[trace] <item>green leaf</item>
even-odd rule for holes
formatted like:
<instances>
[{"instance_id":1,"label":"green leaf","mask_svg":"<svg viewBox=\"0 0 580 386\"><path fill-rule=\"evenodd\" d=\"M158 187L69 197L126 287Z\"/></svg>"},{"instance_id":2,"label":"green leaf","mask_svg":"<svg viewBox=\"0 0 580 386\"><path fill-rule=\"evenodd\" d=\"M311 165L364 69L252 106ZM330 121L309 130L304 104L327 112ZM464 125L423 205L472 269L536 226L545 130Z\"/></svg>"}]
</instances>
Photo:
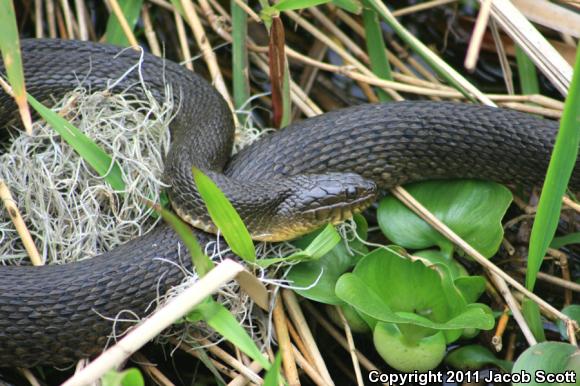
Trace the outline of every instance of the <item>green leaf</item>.
<instances>
[{"instance_id":1,"label":"green leaf","mask_svg":"<svg viewBox=\"0 0 580 386\"><path fill-rule=\"evenodd\" d=\"M455 279L454 284L461 292L465 300L468 304L476 301L482 295L485 289L486 282L484 276L463 276Z\"/></svg>"},{"instance_id":2,"label":"green leaf","mask_svg":"<svg viewBox=\"0 0 580 386\"><path fill-rule=\"evenodd\" d=\"M282 0L271 6L275 9L279 11L294 10L298 10L307 8L312 7L323 4L327 3L331 0Z\"/></svg>"},{"instance_id":3,"label":"green leaf","mask_svg":"<svg viewBox=\"0 0 580 386\"><path fill-rule=\"evenodd\" d=\"M198 169L193 167L193 176L199 192L206 205L209 214L212 220L220 230L224 238L235 253L246 261L252 263L256 261L256 256L254 244L248 231L235 209L226 197L211 179Z\"/></svg>"},{"instance_id":4,"label":"green leaf","mask_svg":"<svg viewBox=\"0 0 580 386\"><path fill-rule=\"evenodd\" d=\"M522 353L516 361L511 374L527 374L530 376L529 380L520 382L513 382L514 386L522 385L531 386L536 386L545 385L547 380L553 385L578 384L580 373L580 351L574 345L558 342L543 342L530 347ZM565 376L567 371L567 379L562 382L554 382L542 377L550 373Z\"/></svg>"},{"instance_id":5,"label":"green leaf","mask_svg":"<svg viewBox=\"0 0 580 386\"><path fill-rule=\"evenodd\" d=\"M469 328L493 329L494 319L480 307L456 307L464 302L459 293L446 291L437 272L427 267L419 261L414 262L404 259L392 252L381 249L372 252L360 260L352 273L343 274L337 282L335 290L339 298L359 311L379 321L395 323L410 324L440 330L449 330Z\"/></svg>"},{"instance_id":6,"label":"green leaf","mask_svg":"<svg viewBox=\"0 0 580 386\"><path fill-rule=\"evenodd\" d=\"M224 306L209 298L206 301L196 307L194 311L187 316L187 319L192 322L196 322L202 319L216 331L255 361L259 362L265 369L270 369L270 363L266 360L264 356L257 347L255 343L236 319Z\"/></svg>"},{"instance_id":7,"label":"green leaf","mask_svg":"<svg viewBox=\"0 0 580 386\"><path fill-rule=\"evenodd\" d=\"M343 9L348 12L355 14L360 14L362 10L362 5L360 1L358 0L332 0L332 3L338 7Z\"/></svg>"},{"instance_id":8,"label":"green leaf","mask_svg":"<svg viewBox=\"0 0 580 386\"><path fill-rule=\"evenodd\" d=\"M367 2L377 13L393 30L400 38L407 45L415 52L443 78L452 86L464 95L470 100L474 100L473 92L477 89L472 85L460 74L452 67L435 54L424 44L405 28L389 10L383 1L379 0L367 0Z\"/></svg>"},{"instance_id":9,"label":"green leaf","mask_svg":"<svg viewBox=\"0 0 580 386\"><path fill-rule=\"evenodd\" d=\"M170 224L183 242L188 250L192 259L193 266L200 277L204 276L208 272L212 269L214 265L210 258L203 252L196 238L192 232L190 226L173 213L159 206L153 206L156 212L160 214L165 221Z\"/></svg>"},{"instance_id":10,"label":"green leaf","mask_svg":"<svg viewBox=\"0 0 580 386\"><path fill-rule=\"evenodd\" d=\"M567 188L568 182L575 166L580 140L580 50L577 49L576 62L572 80L566 100L558 134L556 140L541 194L536 215L531 232L526 278L526 286L529 290L533 290L537 276L546 252L555 234L559 220L563 197Z\"/></svg>"},{"instance_id":11,"label":"green leaf","mask_svg":"<svg viewBox=\"0 0 580 386\"><path fill-rule=\"evenodd\" d=\"M293 286L301 288L294 290L299 294L309 299L328 304L341 304L342 302L336 295L334 290L337 280L341 275L354 267L355 263L360 259L361 255L367 252L367 248L358 241L354 241L349 243L350 250L344 242L339 242L332 249L317 260L303 262L293 266L286 278L291 281ZM308 243L312 243L313 234L304 237L294 242L298 247L307 248ZM357 232L361 238L366 231L366 223L361 223L357 228Z\"/></svg>"},{"instance_id":12,"label":"green leaf","mask_svg":"<svg viewBox=\"0 0 580 386\"><path fill-rule=\"evenodd\" d=\"M42 104L29 94L27 94L28 102L75 151L101 176L109 183L114 190L119 192L125 190L125 185L123 181L121 168L118 164L87 136L81 131L69 122Z\"/></svg>"},{"instance_id":13,"label":"green leaf","mask_svg":"<svg viewBox=\"0 0 580 386\"><path fill-rule=\"evenodd\" d=\"M276 355L275 360L271 368L267 372L264 378L263 386L278 386L280 381L281 355L280 351Z\"/></svg>"},{"instance_id":14,"label":"green leaf","mask_svg":"<svg viewBox=\"0 0 580 386\"><path fill-rule=\"evenodd\" d=\"M488 349L480 345L466 345L454 350L447 355L444 362L457 369L465 370L478 370L490 364L494 365L503 370L508 372L512 370L513 362L499 359Z\"/></svg>"},{"instance_id":15,"label":"green leaf","mask_svg":"<svg viewBox=\"0 0 580 386\"><path fill-rule=\"evenodd\" d=\"M433 264L440 264L446 266L453 279L457 278L461 276L468 276L468 274L464 267L449 255L444 253L439 250L430 250L423 250L413 253L414 256L420 257L428 261Z\"/></svg>"},{"instance_id":16,"label":"green leaf","mask_svg":"<svg viewBox=\"0 0 580 386\"><path fill-rule=\"evenodd\" d=\"M383 359L392 367L400 371L411 373L415 371L425 372L434 368L442 361L445 355L446 345L444 334L440 332L430 335L422 337L416 340L409 340L408 335L401 331L400 327L391 323L384 323L380 322L374 327L373 339L375 347Z\"/></svg>"},{"instance_id":17,"label":"green leaf","mask_svg":"<svg viewBox=\"0 0 580 386\"><path fill-rule=\"evenodd\" d=\"M30 113L26 101L26 92L20 46L20 42L14 5L12 0L4 0L0 2L0 52L2 56L7 76L13 92L15 100L19 108L23 123L27 131L29 131L31 123Z\"/></svg>"},{"instance_id":18,"label":"green leaf","mask_svg":"<svg viewBox=\"0 0 580 386\"><path fill-rule=\"evenodd\" d=\"M540 93L536 69L532 61L520 47L520 46L516 44L516 59L521 89L521 93L525 95L539 94Z\"/></svg>"},{"instance_id":19,"label":"green leaf","mask_svg":"<svg viewBox=\"0 0 580 386\"><path fill-rule=\"evenodd\" d=\"M101 380L101 386L143 386L145 383L142 375L139 370L135 368L132 368L121 372L114 370L110 370L104 374Z\"/></svg>"},{"instance_id":20,"label":"green leaf","mask_svg":"<svg viewBox=\"0 0 580 386\"><path fill-rule=\"evenodd\" d=\"M580 232L575 232L577 233L573 233L558 237L554 237L551 243L550 244L550 248L557 249L558 249L571 244L580 244Z\"/></svg>"},{"instance_id":21,"label":"green leaf","mask_svg":"<svg viewBox=\"0 0 580 386\"><path fill-rule=\"evenodd\" d=\"M522 302L522 313L532 332L538 342L542 342L546 340L544 332L543 323L541 317L539 306L535 302L528 298L524 298Z\"/></svg>"},{"instance_id":22,"label":"green leaf","mask_svg":"<svg viewBox=\"0 0 580 386\"><path fill-rule=\"evenodd\" d=\"M580 305L576 304L572 304L562 308L562 312L573 320L580 324ZM557 321L557 325L563 340L569 340L568 333L565 323L560 319Z\"/></svg>"},{"instance_id":23,"label":"green leaf","mask_svg":"<svg viewBox=\"0 0 580 386\"><path fill-rule=\"evenodd\" d=\"M491 257L498 249L503 236L503 230L501 220L512 200L512 195L508 189L497 183L474 180L453 180L449 181L430 181L407 185L407 190L439 219L486 257ZM450 251L453 247L451 242L410 210L396 198L389 196L381 200L377 214L380 228L387 237L395 243L406 248L421 249L437 246L443 251Z\"/></svg>"},{"instance_id":24,"label":"green leaf","mask_svg":"<svg viewBox=\"0 0 580 386\"><path fill-rule=\"evenodd\" d=\"M362 15L365 32L365 40L370 61L371 69L376 75L382 79L393 80L391 72L390 64L387 58L383 33L377 13L367 5L367 6L363 8ZM389 95L384 89L378 89L377 92L378 96L381 101L389 101L393 99Z\"/></svg>"},{"instance_id":25,"label":"green leaf","mask_svg":"<svg viewBox=\"0 0 580 386\"><path fill-rule=\"evenodd\" d=\"M108 19L105 36L108 43L125 47L129 45L129 42L126 37L115 14L111 13ZM121 9L130 27L134 28L139 18L140 11L143 4L143 0L118 0Z\"/></svg>"},{"instance_id":26,"label":"green leaf","mask_svg":"<svg viewBox=\"0 0 580 386\"><path fill-rule=\"evenodd\" d=\"M286 257L276 258L261 259L255 263L263 268L283 262L304 261L310 261L319 259L332 250L341 239L340 236L332 224L328 224L304 250L292 254Z\"/></svg>"},{"instance_id":27,"label":"green leaf","mask_svg":"<svg viewBox=\"0 0 580 386\"><path fill-rule=\"evenodd\" d=\"M341 328L343 328L343 323L341 318L338 312L338 308L342 311L343 315L352 331L358 333L366 333L370 332L369 326L366 322L354 308L347 304L339 305L331 305L327 304L325 309L327 315L335 324Z\"/></svg>"}]
</instances>

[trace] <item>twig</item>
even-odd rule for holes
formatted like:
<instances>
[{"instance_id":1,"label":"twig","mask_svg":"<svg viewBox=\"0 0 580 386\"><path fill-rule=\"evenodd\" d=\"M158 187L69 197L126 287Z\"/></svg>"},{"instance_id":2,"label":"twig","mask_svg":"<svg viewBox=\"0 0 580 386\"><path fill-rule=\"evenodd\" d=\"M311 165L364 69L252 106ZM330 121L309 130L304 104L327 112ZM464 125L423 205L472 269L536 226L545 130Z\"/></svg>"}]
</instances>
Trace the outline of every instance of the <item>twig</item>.
<instances>
[{"instance_id":1,"label":"twig","mask_svg":"<svg viewBox=\"0 0 580 386\"><path fill-rule=\"evenodd\" d=\"M312 365L304 358L299 350L294 346L292 346L293 352L295 357L298 364L310 378L317 386L328 386L328 385Z\"/></svg>"},{"instance_id":2,"label":"twig","mask_svg":"<svg viewBox=\"0 0 580 386\"><path fill-rule=\"evenodd\" d=\"M347 341L349 348L357 382L358 386L364 386L364 381L362 375L361 369L360 368L360 364L357 357L356 352L357 351L355 346L354 341L350 327L346 319L342 310L339 306L335 306L336 309L340 318L344 328Z\"/></svg>"},{"instance_id":3,"label":"twig","mask_svg":"<svg viewBox=\"0 0 580 386\"><path fill-rule=\"evenodd\" d=\"M311 315L312 314L317 321L345 350L350 351L350 349L347 341L342 335L332 324L322 317L322 316L310 303L306 302L305 307ZM363 367L368 371L379 370L378 366L373 363L363 354L357 350L355 351L358 360Z\"/></svg>"},{"instance_id":4,"label":"twig","mask_svg":"<svg viewBox=\"0 0 580 386\"><path fill-rule=\"evenodd\" d=\"M174 384L153 364L141 353L137 352L138 353L133 354L132 359L148 374L150 378L152 378L155 383L161 386L173 386Z\"/></svg>"},{"instance_id":5,"label":"twig","mask_svg":"<svg viewBox=\"0 0 580 386\"><path fill-rule=\"evenodd\" d=\"M35 23L34 21L35 27L35 34L36 38L42 38L44 37L43 26L43 4L42 0L35 0Z\"/></svg>"},{"instance_id":6,"label":"twig","mask_svg":"<svg viewBox=\"0 0 580 386\"><path fill-rule=\"evenodd\" d=\"M431 0L433 1L428 1L411 6L400 9L392 12L394 17L398 17L426 10L458 1L456 0Z\"/></svg>"},{"instance_id":7,"label":"twig","mask_svg":"<svg viewBox=\"0 0 580 386\"><path fill-rule=\"evenodd\" d=\"M142 17L144 28L144 33L152 53L160 58L162 54L160 46L154 29L152 23L149 11L149 7L146 5L142 7Z\"/></svg>"},{"instance_id":8,"label":"twig","mask_svg":"<svg viewBox=\"0 0 580 386\"><path fill-rule=\"evenodd\" d=\"M570 84L572 76L572 68L552 46L521 13L509 0L495 0L492 2L491 13L494 18L506 33L521 47L534 63L563 95L567 95L567 90Z\"/></svg>"},{"instance_id":9,"label":"twig","mask_svg":"<svg viewBox=\"0 0 580 386\"><path fill-rule=\"evenodd\" d=\"M490 278L493 282L496 287L502 295L511 311L514 318L518 324L523 334L527 341L530 346L537 344L537 341L525 319L522 313L516 300L510 291L506 283L503 279L493 272L489 272L491 273Z\"/></svg>"},{"instance_id":10,"label":"twig","mask_svg":"<svg viewBox=\"0 0 580 386\"><path fill-rule=\"evenodd\" d=\"M480 4L480 8L474 27L468 47L464 65L468 71L474 71L477 62L482 41L485 31L487 27L490 13L492 0L481 0Z\"/></svg>"},{"instance_id":11,"label":"twig","mask_svg":"<svg viewBox=\"0 0 580 386\"><path fill-rule=\"evenodd\" d=\"M173 13L180 47L183 58L182 57L185 67L191 71L193 71L193 67L192 58L189 46L187 39L186 32L182 17L177 10L174 10Z\"/></svg>"},{"instance_id":12,"label":"twig","mask_svg":"<svg viewBox=\"0 0 580 386\"><path fill-rule=\"evenodd\" d=\"M33 265L38 266L43 265L43 262L23 219L17 206L16 205L8 187L3 180L0 179L0 198L3 202L10 217L19 235L31 261Z\"/></svg>"},{"instance_id":13,"label":"twig","mask_svg":"<svg viewBox=\"0 0 580 386\"><path fill-rule=\"evenodd\" d=\"M495 333L491 340L492 345L493 345L496 352L501 352L503 345L502 340L503 342L503 336L505 332L509 319L509 307L506 306L503 313L498 320Z\"/></svg>"},{"instance_id":14,"label":"twig","mask_svg":"<svg viewBox=\"0 0 580 386\"><path fill-rule=\"evenodd\" d=\"M303 314L302 310L301 310L294 292L285 289L281 291L289 315L291 319L315 361L315 366L322 377L330 385L334 385L331 376L321 355L315 340Z\"/></svg>"},{"instance_id":15,"label":"twig","mask_svg":"<svg viewBox=\"0 0 580 386\"><path fill-rule=\"evenodd\" d=\"M249 380L249 378L248 378L242 374L239 374L231 380L228 384L228 386L242 386L246 385ZM249 364L248 369L254 373L258 373L263 369L262 365L258 362L254 361Z\"/></svg>"},{"instance_id":16,"label":"twig","mask_svg":"<svg viewBox=\"0 0 580 386\"><path fill-rule=\"evenodd\" d=\"M201 22L191 0L180 0L186 16L186 20L193 32L195 39L209 70L214 86L224 98L233 112L233 104L217 62L217 59L211 45L201 24Z\"/></svg>"},{"instance_id":17,"label":"twig","mask_svg":"<svg viewBox=\"0 0 580 386\"><path fill-rule=\"evenodd\" d=\"M300 386L300 381L292 349L289 334L286 325L286 318L283 307L282 298L278 295L273 311L273 320L276 332L277 341L282 355L282 362L287 381L290 386Z\"/></svg>"},{"instance_id":18,"label":"twig","mask_svg":"<svg viewBox=\"0 0 580 386\"><path fill-rule=\"evenodd\" d=\"M580 284L554 276L547 274L543 272L537 272L537 278L544 281L576 292L580 292ZM526 273L526 268L519 268L518 271L524 274Z\"/></svg>"}]
</instances>

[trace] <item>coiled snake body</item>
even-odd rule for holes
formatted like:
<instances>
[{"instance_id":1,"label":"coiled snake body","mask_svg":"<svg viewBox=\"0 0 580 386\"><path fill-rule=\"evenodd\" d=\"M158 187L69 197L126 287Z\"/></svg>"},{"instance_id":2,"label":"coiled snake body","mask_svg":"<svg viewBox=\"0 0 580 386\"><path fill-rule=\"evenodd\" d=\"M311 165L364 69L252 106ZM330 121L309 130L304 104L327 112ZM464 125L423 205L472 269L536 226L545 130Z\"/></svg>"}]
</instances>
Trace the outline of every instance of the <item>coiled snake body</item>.
<instances>
[{"instance_id":1,"label":"coiled snake body","mask_svg":"<svg viewBox=\"0 0 580 386\"><path fill-rule=\"evenodd\" d=\"M380 190L409 182L437 178L480 178L511 184L538 185L543 181L558 124L518 112L473 105L437 102L408 102L357 106L305 120L258 141L229 160L233 137L233 125L230 111L218 93L200 77L171 62L144 54L141 69L143 79L155 96L162 96L166 82L171 85L181 107L171 125L172 147L166 159L165 179L172 185L170 195L174 209L188 221L208 231L214 231L192 181L191 167L196 166L208 174L229 197L256 239L269 240L288 239L329 221L338 222L369 205ZM177 236L165 225L159 225L154 231L93 259L62 266L24 267L0 267L0 366L57 365L97 354L102 350L112 329L112 322L101 316L113 317L123 310L130 310L143 316L158 294L177 284L182 278L181 270L172 261L190 267L189 257L180 258ZM52 40L23 40L22 49L28 91L39 100L60 96L76 86L81 78L94 89L105 87L108 79L117 79L141 58L137 52L94 43ZM15 105L9 96L0 91L0 123L14 116ZM116 87L123 88L138 81L138 73L133 71ZM211 234L194 230L203 245L214 238ZM575 173L571 181L571 187L580 187L580 173ZM0 74L5 72L0 62Z\"/></svg>"}]
</instances>

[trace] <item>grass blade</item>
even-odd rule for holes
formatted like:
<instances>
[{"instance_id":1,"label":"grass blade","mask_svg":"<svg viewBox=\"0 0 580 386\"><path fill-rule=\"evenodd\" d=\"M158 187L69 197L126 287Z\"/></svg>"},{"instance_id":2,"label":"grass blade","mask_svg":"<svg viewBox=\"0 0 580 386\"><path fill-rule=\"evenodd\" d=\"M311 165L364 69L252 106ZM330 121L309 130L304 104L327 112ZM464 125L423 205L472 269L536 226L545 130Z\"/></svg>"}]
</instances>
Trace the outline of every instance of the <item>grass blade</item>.
<instances>
[{"instance_id":1,"label":"grass blade","mask_svg":"<svg viewBox=\"0 0 580 386\"><path fill-rule=\"evenodd\" d=\"M145 202L151 207L173 228L185 245L189 252L194 266L199 276L202 277L211 270L214 266L213 262L208 256L204 254L196 238L192 233L190 226L170 211L163 208L159 205L154 204L150 201Z\"/></svg>"},{"instance_id":2,"label":"grass blade","mask_svg":"<svg viewBox=\"0 0 580 386\"><path fill-rule=\"evenodd\" d=\"M195 182L199 192L206 205L209 214L215 224L220 230L225 239L234 252L248 262L255 262L256 258L256 252L250 234L235 209L226 197L210 178L198 169L194 167L192 169Z\"/></svg>"},{"instance_id":3,"label":"grass blade","mask_svg":"<svg viewBox=\"0 0 580 386\"><path fill-rule=\"evenodd\" d=\"M280 376L281 358L281 354L282 353L278 352L275 357L274 363L272 366L267 372L264 378L264 386L278 386L280 381Z\"/></svg>"},{"instance_id":4,"label":"grass blade","mask_svg":"<svg viewBox=\"0 0 580 386\"><path fill-rule=\"evenodd\" d=\"M531 233L526 279L526 287L532 291L535 284L536 278L544 257L557 229L563 197L576 162L580 140L580 49L576 55L576 61L572 81L565 104L559 130L541 194L536 217L534 221Z\"/></svg>"},{"instance_id":5,"label":"grass blade","mask_svg":"<svg viewBox=\"0 0 580 386\"><path fill-rule=\"evenodd\" d=\"M233 98L235 109L239 111L244 105L247 110L251 110L251 106L248 102L250 98L250 89L248 76L249 72L248 65L248 55L246 47L247 35L247 14L235 1L231 1L232 29L232 70ZM238 114L238 119L243 124L246 120L246 114Z\"/></svg>"},{"instance_id":6,"label":"grass blade","mask_svg":"<svg viewBox=\"0 0 580 386\"><path fill-rule=\"evenodd\" d=\"M255 361L259 362L265 369L269 369L271 365L260 351L252 339L236 319L224 306L209 298L205 302L197 306L193 312L188 315L187 319L193 323L201 319L203 320L216 331Z\"/></svg>"},{"instance_id":7,"label":"grass blade","mask_svg":"<svg viewBox=\"0 0 580 386\"><path fill-rule=\"evenodd\" d=\"M31 134L32 121L27 101L21 54L19 42L19 38L14 5L12 0L2 0L0 3L0 49L6 70L8 80L12 88L12 94L18 106L23 125L27 133Z\"/></svg>"},{"instance_id":8,"label":"grass blade","mask_svg":"<svg viewBox=\"0 0 580 386\"><path fill-rule=\"evenodd\" d=\"M377 13L395 32L403 41L407 44L441 76L451 85L472 101L476 98L482 102L489 105L494 105L493 102L444 61L440 58L402 26L399 22L388 9L384 3L379 0L367 0L367 2Z\"/></svg>"},{"instance_id":9,"label":"grass blade","mask_svg":"<svg viewBox=\"0 0 580 386\"><path fill-rule=\"evenodd\" d=\"M385 44L377 13L373 10L366 5L363 9L362 15L365 32L365 39L367 47L367 52L369 56L371 69L376 75L383 79L389 80L393 80L391 72L391 68L385 51ZM387 92L382 89L377 89L377 95L381 101L391 101L392 99Z\"/></svg>"},{"instance_id":10,"label":"grass blade","mask_svg":"<svg viewBox=\"0 0 580 386\"><path fill-rule=\"evenodd\" d=\"M81 131L69 122L39 102L31 95L27 94L28 102L51 126L93 169L109 183L114 190L119 192L125 190L125 185L123 181L121 168L118 164L87 136Z\"/></svg>"},{"instance_id":11,"label":"grass blade","mask_svg":"<svg viewBox=\"0 0 580 386\"><path fill-rule=\"evenodd\" d=\"M521 90L521 94L528 95L539 94L539 87L536 69L534 64L520 47L516 44L516 58L518 71Z\"/></svg>"},{"instance_id":12,"label":"grass blade","mask_svg":"<svg viewBox=\"0 0 580 386\"><path fill-rule=\"evenodd\" d=\"M122 27L120 22L115 13L111 13L108 19L105 36L108 43L125 47L131 45ZM132 30L138 21L141 8L143 4L143 0L118 0L122 12L129 27Z\"/></svg>"},{"instance_id":13,"label":"grass blade","mask_svg":"<svg viewBox=\"0 0 580 386\"><path fill-rule=\"evenodd\" d=\"M273 8L277 9L278 11L297 10L303 9L319 5L324 4L331 0L282 0L273 5Z\"/></svg>"}]
</instances>

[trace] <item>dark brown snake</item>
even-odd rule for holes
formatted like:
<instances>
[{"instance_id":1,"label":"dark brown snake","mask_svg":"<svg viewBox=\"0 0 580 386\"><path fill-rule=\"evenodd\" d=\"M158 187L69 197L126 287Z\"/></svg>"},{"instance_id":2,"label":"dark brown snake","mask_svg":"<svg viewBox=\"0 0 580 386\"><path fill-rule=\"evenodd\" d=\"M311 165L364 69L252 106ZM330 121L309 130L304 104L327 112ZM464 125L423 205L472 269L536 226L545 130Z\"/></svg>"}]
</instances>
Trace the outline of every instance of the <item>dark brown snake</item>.
<instances>
[{"instance_id":1,"label":"dark brown snake","mask_svg":"<svg viewBox=\"0 0 580 386\"><path fill-rule=\"evenodd\" d=\"M302 121L264 138L230 158L234 129L230 111L221 96L205 80L173 63L144 53L141 71L145 83L157 98L163 96L165 84L170 84L181 107L171 125L172 146L166 160L165 180L173 186L169 191L174 209L183 217L206 230L213 231L191 177L191 167L195 165L209 175L228 196L256 239L273 240L288 239L327 222L338 222L369 205L380 190L414 181L444 178L475 178L528 186L541 184L547 167L558 123L518 112L475 105L443 102L404 102L356 106ZM35 267L0 267L0 366L59 365L98 354L105 346L114 324L102 316L114 317L123 309L145 316L156 296L182 281L182 271L172 261L191 269L187 253L180 257L177 236L165 225L160 225L150 233L92 259L68 265ZM58 98L78 85L79 79L96 90L104 88L108 79L117 79L140 59L139 52L94 43L52 40L23 40L22 50L28 92L43 101ZM11 97L0 91L0 124L15 116L16 109ZM115 89L121 89L138 82L138 72L133 71ZM209 233L193 230L202 245L215 238ZM574 173L571 188L580 187L580 173ZM0 62L0 74L5 72Z\"/></svg>"}]
</instances>

